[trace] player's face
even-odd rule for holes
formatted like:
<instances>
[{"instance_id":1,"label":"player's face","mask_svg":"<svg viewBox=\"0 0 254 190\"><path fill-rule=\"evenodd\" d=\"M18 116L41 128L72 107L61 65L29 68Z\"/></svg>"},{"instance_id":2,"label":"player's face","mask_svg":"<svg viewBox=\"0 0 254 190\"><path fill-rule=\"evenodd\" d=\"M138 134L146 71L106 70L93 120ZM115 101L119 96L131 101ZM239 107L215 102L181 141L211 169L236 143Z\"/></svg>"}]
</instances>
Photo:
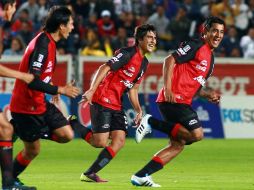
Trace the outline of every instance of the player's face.
<instances>
[{"instance_id":1,"label":"player's face","mask_svg":"<svg viewBox=\"0 0 254 190\"><path fill-rule=\"evenodd\" d=\"M10 4L10 3L5 6L3 12L3 19L9 21L13 18L12 17L16 10L16 2L12 3L14 4Z\"/></svg>"},{"instance_id":2,"label":"player's face","mask_svg":"<svg viewBox=\"0 0 254 190\"><path fill-rule=\"evenodd\" d=\"M156 38L156 34L154 32L150 31L149 30L145 36L144 36L143 40L140 40L139 42L139 46L141 47L143 54L147 54L146 53L154 51L156 44L157 40Z\"/></svg>"},{"instance_id":3,"label":"player's face","mask_svg":"<svg viewBox=\"0 0 254 190\"><path fill-rule=\"evenodd\" d=\"M214 23L210 29L209 32L208 30L205 36L205 39L212 49L217 48L221 42L224 36L224 25L216 23Z\"/></svg>"},{"instance_id":4,"label":"player's face","mask_svg":"<svg viewBox=\"0 0 254 190\"><path fill-rule=\"evenodd\" d=\"M64 24L61 28L61 34L64 39L67 39L69 35L74 28L73 22L74 24L73 18L70 16L69 22L65 25Z\"/></svg>"}]
</instances>

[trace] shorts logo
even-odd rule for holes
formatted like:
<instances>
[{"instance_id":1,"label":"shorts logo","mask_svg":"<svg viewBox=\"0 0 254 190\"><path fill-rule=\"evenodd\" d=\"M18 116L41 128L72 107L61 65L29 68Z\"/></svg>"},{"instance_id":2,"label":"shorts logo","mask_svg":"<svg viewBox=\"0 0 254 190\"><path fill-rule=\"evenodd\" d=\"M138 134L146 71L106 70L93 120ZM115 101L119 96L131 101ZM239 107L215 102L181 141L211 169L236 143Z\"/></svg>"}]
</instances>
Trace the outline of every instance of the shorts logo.
<instances>
[{"instance_id":1,"label":"shorts logo","mask_svg":"<svg viewBox=\"0 0 254 190\"><path fill-rule=\"evenodd\" d=\"M110 125L109 124L105 124L101 127L104 129L106 129L110 128Z\"/></svg>"},{"instance_id":2,"label":"shorts logo","mask_svg":"<svg viewBox=\"0 0 254 190\"><path fill-rule=\"evenodd\" d=\"M195 119L193 119L189 121L189 124L190 126L195 124L199 122Z\"/></svg>"}]
</instances>

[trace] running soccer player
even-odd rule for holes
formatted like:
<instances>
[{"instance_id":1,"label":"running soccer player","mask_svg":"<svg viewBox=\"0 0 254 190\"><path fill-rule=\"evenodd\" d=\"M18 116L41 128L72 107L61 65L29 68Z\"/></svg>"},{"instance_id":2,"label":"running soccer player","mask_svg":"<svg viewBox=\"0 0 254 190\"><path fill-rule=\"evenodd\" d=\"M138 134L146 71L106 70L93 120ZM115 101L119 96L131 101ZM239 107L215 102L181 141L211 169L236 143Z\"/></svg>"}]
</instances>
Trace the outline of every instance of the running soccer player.
<instances>
[{"instance_id":1,"label":"running soccer player","mask_svg":"<svg viewBox=\"0 0 254 190\"><path fill-rule=\"evenodd\" d=\"M138 97L138 91L139 85L148 66L148 61L144 54L152 52L155 48L156 42L156 32L154 26L147 24L139 26L135 30L135 45L130 47L120 48L108 62L100 66L90 86L90 89L85 92L83 96L83 99L91 104L90 109L91 114L92 130L82 136L95 147L104 148L89 169L82 173L80 178L82 181L95 182L108 182L100 178L97 173L107 165L115 156L125 144L125 140L127 128L127 122L122 105L122 97L124 93L128 93L129 99L133 107L136 112L135 123L139 123L142 117L142 111ZM109 138L111 139L111 143L108 145Z\"/></svg>"},{"instance_id":2,"label":"running soccer player","mask_svg":"<svg viewBox=\"0 0 254 190\"><path fill-rule=\"evenodd\" d=\"M10 105L11 114L15 124L15 131L24 144L24 149L18 153L14 161L13 172L14 179L18 177L38 154L40 151L40 137L43 132L48 131L52 134L51 139L60 143L65 143L73 139L74 134L72 129L67 120L54 104L48 102L45 98L45 93L54 95L61 94L74 98L79 94L79 89L70 84L63 86L55 86L50 83L56 66L56 42L63 38L66 40L73 28L73 20L71 11L66 6L56 6L51 8L46 19L43 31L34 38L32 39L27 48L19 67L22 72L31 72L35 77L33 81L27 85L20 80L16 80Z\"/></svg>"},{"instance_id":3,"label":"running soccer player","mask_svg":"<svg viewBox=\"0 0 254 190\"><path fill-rule=\"evenodd\" d=\"M192 100L197 92L202 96L214 103L219 103L220 95L212 90L204 88L206 81L213 71L214 61L213 50L218 47L224 36L225 25L224 21L216 17L208 17L204 23L204 30L202 34L202 38L197 40L192 40L181 44L179 48L165 59L163 70L164 86L159 93L157 100L159 109L165 121L165 123L154 118L150 115L145 115L136 131L136 141L139 143L147 133L151 132L151 128L158 130L168 135L169 135L171 143L154 155L151 161L131 177L131 181L133 185L144 186L159 187L160 185L153 182L151 175L163 168L163 166L169 162L183 151L185 145L187 145L202 140L203 136L203 129L196 113L191 107Z\"/></svg>"},{"instance_id":4,"label":"running soccer player","mask_svg":"<svg viewBox=\"0 0 254 190\"><path fill-rule=\"evenodd\" d=\"M13 147L12 137L13 133L13 126L8 121L1 109L0 110L0 164L1 168L2 184L2 189L7 190L11 189L22 190L32 190L37 188L31 187L23 186L16 184L15 186L12 173L13 171L13 165L12 161ZM34 78L32 74L19 72L0 65L0 76L4 77L15 78L19 79L26 83L30 83L33 79ZM0 4L1 4L3 11L3 20L6 21L10 21L16 9L16 1L14 0L2 0Z\"/></svg>"}]
</instances>

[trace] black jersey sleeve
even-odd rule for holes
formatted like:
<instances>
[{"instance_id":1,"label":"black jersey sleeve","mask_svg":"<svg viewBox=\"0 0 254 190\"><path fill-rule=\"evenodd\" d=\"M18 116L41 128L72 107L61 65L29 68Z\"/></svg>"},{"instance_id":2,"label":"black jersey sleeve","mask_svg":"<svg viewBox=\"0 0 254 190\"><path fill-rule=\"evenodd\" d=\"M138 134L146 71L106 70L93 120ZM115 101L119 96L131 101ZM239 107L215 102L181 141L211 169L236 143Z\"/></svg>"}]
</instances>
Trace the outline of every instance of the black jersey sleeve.
<instances>
[{"instance_id":1,"label":"black jersey sleeve","mask_svg":"<svg viewBox=\"0 0 254 190\"><path fill-rule=\"evenodd\" d=\"M109 60L108 60L106 64L109 66L110 66L111 70L115 71L119 69L129 62L129 61L131 57L130 52L123 49L121 49L115 53L113 57Z\"/></svg>"},{"instance_id":2,"label":"black jersey sleeve","mask_svg":"<svg viewBox=\"0 0 254 190\"><path fill-rule=\"evenodd\" d=\"M199 40L200 41L194 40L190 41L181 43L178 49L172 54L176 61L176 63L185 63L193 59L195 56L198 50L203 44L203 42Z\"/></svg>"},{"instance_id":3,"label":"black jersey sleeve","mask_svg":"<svg viewBox=\"0 0 254 190\"><path fill-rule=\"evenodd\" d=\"M29 64L29 69L30 73L34 74L35 75L40 76L42 72L43 66L44 65L46 60L47 60L48 52L48 45L50 41L46 34L44 33L42 33L38 38L35 45L34 50L30 57Z\"/></svg>"}]
</instances>

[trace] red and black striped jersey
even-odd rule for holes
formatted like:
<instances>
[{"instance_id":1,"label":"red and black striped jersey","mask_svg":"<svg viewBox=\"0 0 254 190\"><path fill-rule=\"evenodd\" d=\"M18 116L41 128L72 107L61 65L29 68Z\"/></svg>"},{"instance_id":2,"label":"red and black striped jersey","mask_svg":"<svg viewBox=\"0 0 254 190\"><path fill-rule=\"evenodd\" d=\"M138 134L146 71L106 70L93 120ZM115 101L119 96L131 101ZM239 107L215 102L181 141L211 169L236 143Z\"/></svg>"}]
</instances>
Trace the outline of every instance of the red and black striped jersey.
<instances>
[{"instance_id":1,"label":"red and black striped jersey","mask_svg":"<svg viewBox=\"0 0 254 190\"><path fill-rule=\"evenodd\" d=\"M141 54L140 50L135 46L131 46L133 47L122 48L118 50L115 54L107 63L111 69L103 80L98 87L95 93L94 93L92 101L97 103L108 108L115 110L122 110L122 97L124 93L128 92L128 90L132 88L136 83L140 83L147 68L148 62L147 58Z\"/></svg>"},{"instance_id":2,"label":"red and black striped jersey","mask_svg":"<svg viewBox=\"0 0 254 190\"><path fill-rule=\"evenodd\" d=\"M171 90L175 95L177 103L189 104L190 105L195 94L199 91L202 86L205 86L206 81L211 74L213 70L214 64L214 58L213 53L209 45L201 40L193 40L184 43L172 54L176 61L176 63L173 69L172 82ZM160 91L157 98L157 102L165 102L164 90L164 86Z\"/></svg>"},{"instance_id":3,"label":"red and black striped jersey","mask_svg":"<svg viewBox=\"0 0 254 190\"><path fill-rule=\"evenodd\" d=\"M40 80L46 83L50 83L51 81L56 62L56 46L55 42L49 33L45 32L41 32L31 41L27 47L19 67L19 71L28 73L31 73L40 78ZM15 83L10 105L10 109L12 112L30 114L43 114L46 110L45 93L38 91L29 89L27 84L22 81L17 79Z\"/></svg>"}]
</instances>

